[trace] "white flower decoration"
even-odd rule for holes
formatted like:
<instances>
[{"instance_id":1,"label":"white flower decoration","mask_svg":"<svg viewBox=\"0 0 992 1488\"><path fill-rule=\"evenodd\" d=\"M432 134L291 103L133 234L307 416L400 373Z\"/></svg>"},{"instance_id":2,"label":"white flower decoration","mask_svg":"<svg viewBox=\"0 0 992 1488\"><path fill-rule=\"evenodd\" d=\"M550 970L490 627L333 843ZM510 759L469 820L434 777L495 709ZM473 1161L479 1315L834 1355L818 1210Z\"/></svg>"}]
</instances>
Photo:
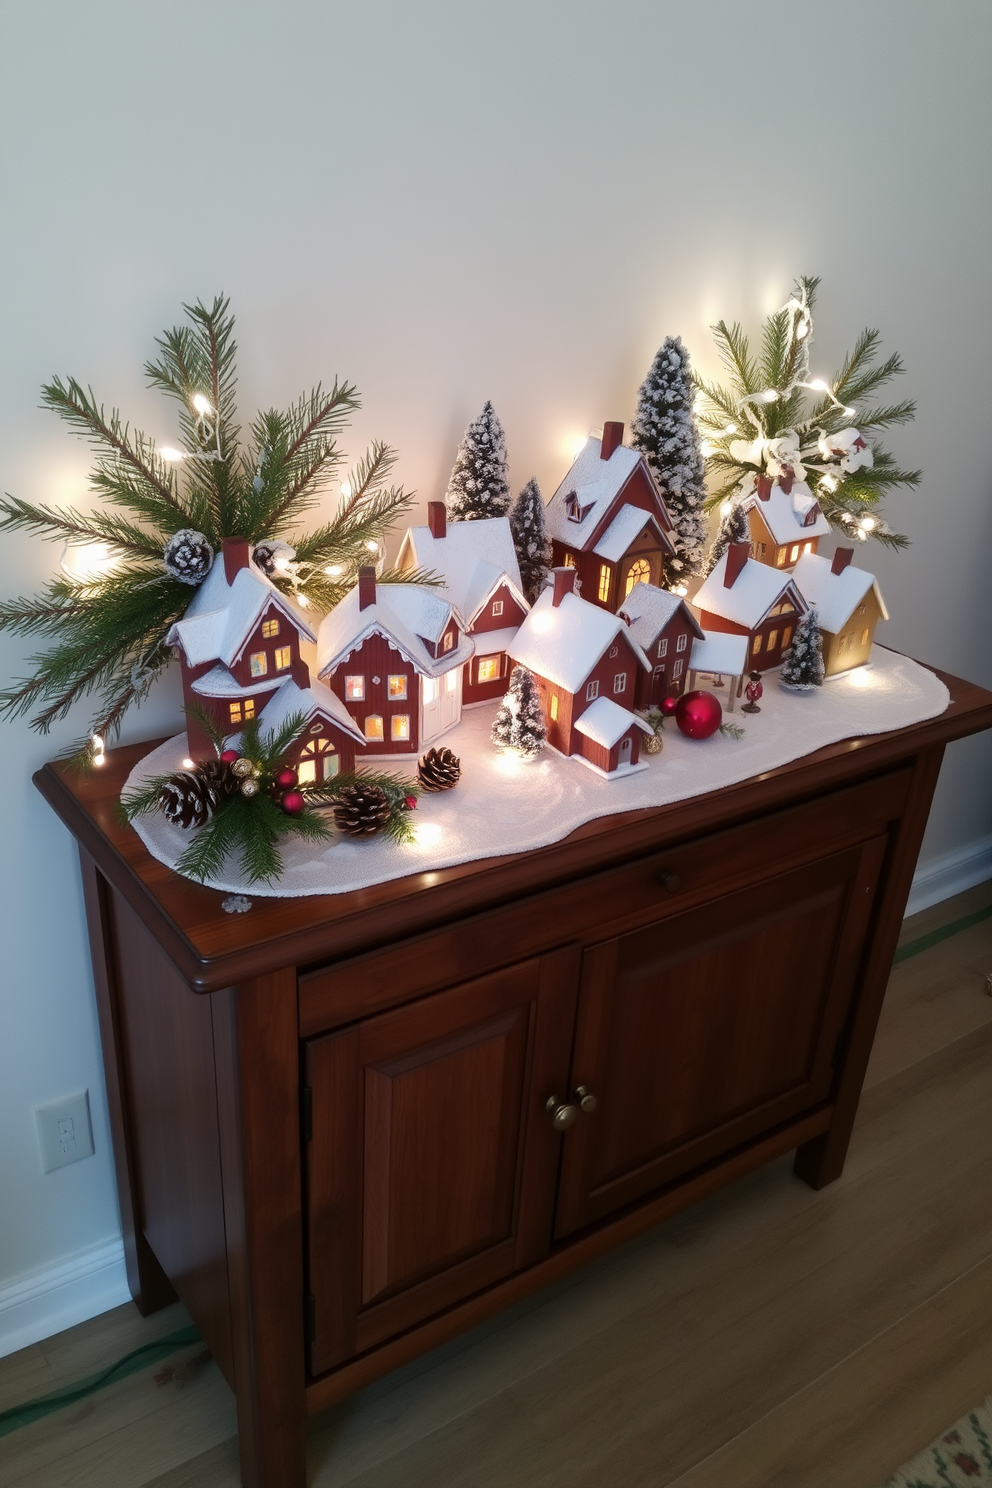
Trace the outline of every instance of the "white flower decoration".
<instances>
[{"instance_id":1,"label":"white flower decoration","mask_svg":"<svg viewBox=\"0 0 992 1488\"><path fill-rule=\"evenodd\" d=\"M836 462L842 472L851 473L861 468L870 468L873 464L873 453L867 441L856 428L850 427L833 434L821 434L818 441L819 452L825 461Z\"/></svg>"}]
</instances>

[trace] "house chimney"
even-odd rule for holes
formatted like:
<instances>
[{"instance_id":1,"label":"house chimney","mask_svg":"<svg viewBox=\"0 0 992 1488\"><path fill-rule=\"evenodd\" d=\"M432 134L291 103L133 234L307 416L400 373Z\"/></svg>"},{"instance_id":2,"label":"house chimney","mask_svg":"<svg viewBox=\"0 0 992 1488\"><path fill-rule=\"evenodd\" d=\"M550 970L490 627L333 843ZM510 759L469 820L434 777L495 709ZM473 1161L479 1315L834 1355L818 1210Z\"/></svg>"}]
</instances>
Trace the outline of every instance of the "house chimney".
<instances>
[{"instance_id":1,"label":"house chimney","mask_svg":"<svg viewBox=\"0 0 992 1488\"><path fill-rule=\"evenodd\" d=\"M222 548L226 581L229 585L233 583L238 572L248 567L250 558L250 547L248 539L240 537L231 537L222 539Z\"/></svg>"},{"instance_id":2,"label":"house chimney","mask_svg":"<svg viewBox=\"0 0 992 1488\"><path fill-rule=\"evenodd\" d=\"M765 501L769 501L772 488L772 478L766 474L759 474L756 478L756 489L760 500Z\"/></svg>"},{"instance_id":3,"label":"house chimney","mask_svg":"<svg viewBox=\"0 0 992 1488\"><path fill-rule=\"evenodd\" d=\"M558 608L566 594L573 593L577 569L569 567L551 569L554 580L553 607Z\"/></svg>"},{"instance_id":4,"label":"house chimney","mask_svg":"<svg viewBox=\"0 0 992 1488\"><path fill-rule=\"evenodd\" d=\"M376 604L376 572L373 566L361 566L358 571L359 610L363 610Z\"/></svg>"},{"instance_id":5,"label":"house chimney","mask_svg":"<svg viewBox=\"0 0 992 1488\"><path fill-rule=\"evenodd\" d=\"M724 587L732 588L748 560L750 553L750 544L746 542L735 542L728 545L726 556L726 565L724 579Z\"/></svg>"},{"instance_id":6,"label":"house chimney","mask_svg":"<svg viewBox=\"0 0 992 1488\"><path fill-rule=\"evenodd\" d=\"M841 574L851 562L853 557L854 548L846 548L838 547L835 551L831 565L831 572L837 575Z\"/></svg>"},{"instance_id":7,"label":"house chimney","mask_svg":"<svg viewBox=\"0 0 992 1488\"><path fill-rule=\"evenodd\" d=\"M428 505L428 524L432 537L436 539L444 539L446 535L446 511L445 504L441 501L430 501Z\"/></svg>"},{"instance_id":8,"label":"house chimney","mask_svg":"<svg viewBox=\"0 0 992 1488\"><path fill-rule=\"evenodd\" d=\"M621 446L623 438L624 426L623 422L608 421L604 423L601 441L601 448L600 459L609 460L615 450Z\"/></svg>"}]
</instances>

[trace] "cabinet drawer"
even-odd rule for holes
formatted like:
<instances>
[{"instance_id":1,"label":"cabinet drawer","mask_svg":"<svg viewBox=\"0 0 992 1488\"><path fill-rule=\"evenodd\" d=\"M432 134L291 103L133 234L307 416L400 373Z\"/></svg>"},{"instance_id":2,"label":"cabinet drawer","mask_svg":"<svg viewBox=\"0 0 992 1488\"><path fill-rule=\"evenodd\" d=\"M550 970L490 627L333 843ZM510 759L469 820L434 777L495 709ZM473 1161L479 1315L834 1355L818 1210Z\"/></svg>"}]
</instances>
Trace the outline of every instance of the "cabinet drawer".
<instances>
[{"instance_id":1,"label":"cabinet drawer","mask_svg":"<svg viewBox=\"0 0 992 1488\"><path fill-rule=\"evenodd\" d=\"M721 832L667 846L628 863L568 883L430 933L300 976L299 1011L301 1033L305 1038L355 1020L569 941L585 945L676 914L880 835L903 813L910 785L911 770L901 769Z\"/></svg>"}]
</instances>

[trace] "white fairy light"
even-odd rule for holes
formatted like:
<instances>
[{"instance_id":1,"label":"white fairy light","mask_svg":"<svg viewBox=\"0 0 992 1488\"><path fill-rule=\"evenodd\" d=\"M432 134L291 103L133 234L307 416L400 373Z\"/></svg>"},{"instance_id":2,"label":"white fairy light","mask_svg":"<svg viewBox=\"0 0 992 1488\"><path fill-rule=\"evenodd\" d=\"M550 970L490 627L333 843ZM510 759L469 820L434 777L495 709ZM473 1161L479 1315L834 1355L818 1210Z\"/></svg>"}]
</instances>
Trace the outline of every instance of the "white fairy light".
<instances>
[{"instance_id":1,"label":"white fairy light","mask_svg":"<svg viewBox=\"0 0 992 1488\"><path fill-rule=\"evenodd\" d=\"M214 411L209 399L202 393L195 393L191 401L194 409L201 417L212 415Z\"/></svg>"},{"instance_id":2,"label":"white fairy light","mask_svg":"<svg viewBox=\"0 0 992 1488\"><path fill-rule=\"evenodd\" d=\"M162 446L159 451L161 458L169 463L178 463L187 458L186 453L169 446Z\"/></svg>"},{"instance_id":3,"label":"white fairy light","mask_svg":"<svg viewBox=\"0 0 992 1488\"><path fill-rule=\"evenodd\" d=\"M350 499L353 493L352 488L349 482L345 481L340 487L341 494L346 500Z\"/></svg>"},{"instance_id":4,"label":"white fairy light","mask_svg":"<svg viewBox=\"0 0 992 1488\"><path fill-rule=\"evenodd\" d=\"M688 593L688 590L685 584L679 584L670 591L675 595L679 597L686 597Z\"/></svg>"},{"instance_id":5,"label":"white fairy light","mask_svg":"<svg viewBox=\"0 0 992 1488\"><path fill-rule=\"evenodd\" d=\"M738 432L738 427L735 423L731 422L724 427L723 434L729 435Z\"/></svg>"},{"instance_id":6,"label":"white fairy light","mask_svg":"<svg viewBox=\"0 0 992 1488\"><path fill-rule=\"evenodd\" d=\"M779 400L779 393L776 389L770 388L764 391L761 395L763 401L767 403L772 403Z\"/></svg>"},{"instance_id":7,"label":"white fairy light","mask_svg":"<svg viewBox=\"0 0 992 1488\"><path fill-rule=\"evenodd\" d=\"M877 525L877 521L875 517L871 515L866 515L861 518L859 522L859 526L865 533L869 533L874 530Z\"/></svg>"},{"instance_id":8,"label":"white fairy light","mask_svg":"<svg viewBox=\"0 0 992 1488\"><path fill-rule=\"evenodd\" d=\"M368 540L365 546L370 553L377 553L379 549L379 543L375 540Z\"/></svg>"},{"instance_id":9,"label":"white fairy light","mask_svg":"<svg viewBox=\"0 0 992 1488\"><path fill-rule=\"evenodd\" d=\"M853 418L857 416L857 409L852 407L844 407L842 410L847 417Z\"/></svg>"},{"instance_id":10,"label":"white fairy light","mask_svg":"<svg viewBox=\"0 0 992 1488\"><path fill-rule=\"evenodd\" d=\"M187 770L195 769L195 761L191 758L187 757L182 760L182 767Z\"/></svg>"},{"instance_id":11,"label":"white fairy light","mask_svg":"<svg viewBox=\"0 0 992 1488\"><path fill-rule=\"evenodd\" d=\"M412 828L415 844L419 847L430 847L436 845L444 835L442 827L438 823L422 820L418 820Z\"/></svg>"},{"instance_id":12,"label":"white fairy light","mask_svg":"<svg viewBox=\"0 0 992 1488\"><path fill-rule=\"evenodd\" d=\"M339 564L333 564L325 567L324 572L328 577L339 577L344 571L343 566Z\"/></svg>"},{"instance_id":13,"label":"white fairy light","mask_svg":"<svg viewBox=\"0 0 992 1488\"><path fill-rule=\"evenodd\" d=\"M105 745L103 736L97 733L93 733L91 741L92 751L92 763L96 766L102 766L105 762Z\"/></svg>"},{"instance_id":14,"label":"white fairy light","mask_svg":"<svg viewBox=\"0 0 992 1488\"><path fill-rule=\"evenodd\" d=\"M309 607L310 601L306 595L302 593L299 593L295 596L301 608L305 609Z\"/></svg>"}]
</instances>

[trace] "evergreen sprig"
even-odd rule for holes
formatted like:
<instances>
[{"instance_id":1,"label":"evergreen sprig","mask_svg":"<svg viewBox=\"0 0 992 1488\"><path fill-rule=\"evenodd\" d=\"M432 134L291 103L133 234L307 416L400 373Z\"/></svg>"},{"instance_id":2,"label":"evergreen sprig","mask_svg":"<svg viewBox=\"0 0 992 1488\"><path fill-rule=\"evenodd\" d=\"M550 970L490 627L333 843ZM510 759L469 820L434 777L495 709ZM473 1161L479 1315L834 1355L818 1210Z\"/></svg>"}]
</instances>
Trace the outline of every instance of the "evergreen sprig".
<instances>
[{"instance_id":1,"label":"evergreen sprig","mask_svg":"<svg viewBox=\"0 0 992 1488\"><path fill-rule=\"evenodd\" d=\"M905 371L898 353L881 360L881 337L876 329L864 329L828 386L832 396L810 386L809 348L813 338L812 312L820 280L814 276L797 279L788 303L766 319L756 353L740 323L718 322L712 327L719 355L729 377L726 384L694 376L699 399L695 417L706 434L707 467L711 480L707 507L741 499L753 488L753 477L766 474L775 455L766 449L770 442L789 437L798 451L803 473L826 518L846 536L866 540L869 536L894 549L906 546L909 539L889 527L881 512L881 499L894 487L919 485L921 470L904 470L871 435L914 418L916 404L911 400L865 407L884 385ZM845 471L840 454L825 455L819 440L854 428L871 448L872 464Z\"/></svg>"},{"instance_id":2,"label":"evergreen sprig","mask_svg":"<svg viewBox=\"0 0 992 1488\"><path fill-rule=\"evenodd\" d=\"M0 717L33 713L32 727L45 733L83 697L98 698L88 731L112 740L127 709L140 699L173 657L163 640L171 624L183 616L193 591L170 576L162 559L166 544L181 529L200 531L216 553L225 537L247 537L252 544L277 537L296 548L296 561L272 579L283 592L326 611L354 585L357 568L379 554L386 533L414 501L413 495L386 481L397 456L387 445L376 441L350 472L350 494L329 521L308 532L300 525L341 472L345 457L339 441L360 402L354 384L336 379L329 389L319 385L284 411L268 410L255 416L243 447L237 409L236 342L228 298L217 296L211 304L183 305L188 321L157 338L158 355L144 366L148 383L177 403L182 462L167 461L153 439L129 426L115 407L108 412L90 389L71 377L55 377L42 388L42 402L92 445L96 456L89 483L99 502L91 512L9 496L0 497L0 531L29 531L69 548L97 543L105 545L108 558L98 576L59 575L39 595L0 604L0 629L52 637L52 648L28 659L33 673L0 693ZM403 583L437 582L434 576L415 571L402 574ZM206 421L193 404L199 394L213 410ZM381 582L400 579L390 572Z\"/></svg>"}]
</instances>

